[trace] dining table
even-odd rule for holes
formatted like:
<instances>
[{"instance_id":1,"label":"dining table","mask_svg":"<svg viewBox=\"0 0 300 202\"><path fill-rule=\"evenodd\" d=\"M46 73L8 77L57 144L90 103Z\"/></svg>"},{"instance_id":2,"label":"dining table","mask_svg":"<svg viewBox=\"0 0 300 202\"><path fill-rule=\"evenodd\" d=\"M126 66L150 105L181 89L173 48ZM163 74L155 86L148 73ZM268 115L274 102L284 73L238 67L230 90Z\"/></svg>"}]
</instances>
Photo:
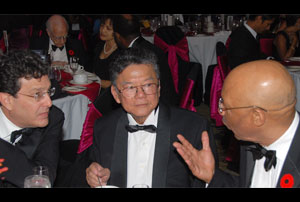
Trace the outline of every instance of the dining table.
<instances>
[{"instance_id":1,"label":"dining table","mask_svg":"<svg viewBox=\"0 0 300 202\"><path fill-rule=\"evenodd\" d=\"M217 64L216 46L217 42L221 41L225 44L228 38L231 33L231 31L218 31L220 32L199 34L192 36L186 36L188 42L189 52L189 57L191 62L196 62L201 64L202 65L203 87L203 92L205 92L205 80L207 72L209 66L213 64ZM142 35L146 40L152 43L154 43L154 35L148 36L144 36Z\"/></svg>"},{"instance_id":2,"label":"dining table","mask_svg":"<svg viewBox=\"0 0 300 202\"><path fill-rule=\"evenodd\" d=\"M68 140L75 139L80 140L84 122L91 103L97 98L100 92L101 86L101 80L96 74L92 73L82 70L79 73L88 75L88 81L82 84L76 83L73 79L73 73L65 69L60 70L61 75L61 79L59 83L62 89L62 91L68 93L68 96L53 100L53 104L59 108L63 111L65 116L65 120L63 126L63 140Z\"/></svg>"}]
</instances>

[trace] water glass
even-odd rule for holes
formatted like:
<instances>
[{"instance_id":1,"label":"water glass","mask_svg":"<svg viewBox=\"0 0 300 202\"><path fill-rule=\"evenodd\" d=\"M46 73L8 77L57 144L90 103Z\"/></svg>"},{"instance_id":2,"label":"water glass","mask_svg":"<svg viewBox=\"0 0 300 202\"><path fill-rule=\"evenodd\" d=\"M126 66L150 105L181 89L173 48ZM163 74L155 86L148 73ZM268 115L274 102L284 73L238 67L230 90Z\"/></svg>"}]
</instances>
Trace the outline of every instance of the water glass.
<instances>
[{"instance_id":1,"label":"water glass","mask_svg":"<svg viewBox=\"0 0 300 202\"><path fill-rule=\"evenodd\" d=\"M24 188L51 188L51 184L49 178L49 171L47 167L45 166L38 166L33 168L33 175L27 176L24 181Z\"/></svg>"}]
</instances>

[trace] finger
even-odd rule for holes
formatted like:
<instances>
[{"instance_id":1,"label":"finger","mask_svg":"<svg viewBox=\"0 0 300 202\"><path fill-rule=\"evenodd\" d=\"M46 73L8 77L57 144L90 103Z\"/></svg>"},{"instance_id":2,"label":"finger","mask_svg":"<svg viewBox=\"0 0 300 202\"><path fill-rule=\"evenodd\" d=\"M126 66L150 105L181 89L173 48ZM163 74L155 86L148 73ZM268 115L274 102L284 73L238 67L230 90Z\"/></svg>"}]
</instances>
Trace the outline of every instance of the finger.
<instances>
[{"instance_id":1,"label":"finger","mask_svg":"<svg viewBox=\"0 0 300 202\"><path fill-rule=\"evenodd\" d=\"M188 148L189 149L194 147L188 142L189 141L185 139L183 135L179 134L178 133L177 137L184 147Z\"/></svg>"},{"instance_id":2,"label":"finger","mask_svg":"<svg viewBox=\"0 0 300 202\"><path fill-rule=\"evenodd\" d=\"M209 141L209 137L207 131L203 131L202 136L202 140L203 150L209 151L210 149Z\"/></svg>"}]
</instances>

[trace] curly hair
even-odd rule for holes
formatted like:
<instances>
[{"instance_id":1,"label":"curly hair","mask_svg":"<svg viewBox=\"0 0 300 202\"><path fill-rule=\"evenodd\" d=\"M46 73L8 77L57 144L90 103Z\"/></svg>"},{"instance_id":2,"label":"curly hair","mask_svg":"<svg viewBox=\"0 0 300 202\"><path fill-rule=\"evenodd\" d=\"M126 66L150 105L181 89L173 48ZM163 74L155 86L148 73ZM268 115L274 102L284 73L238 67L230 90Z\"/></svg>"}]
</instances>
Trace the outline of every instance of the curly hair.
<instances>
[{"instance_id":1,"label":"curly hair","mask_svg":"<svg viewBox=\"0 0 300 202\"><path fill-rule=\"evenodd\" d=\"M28 80L34 78L36 79L48 74L49 65L48 65L41 60L40 56L30 50L11 50L8 55L0 55L0 92L4 92L9 94L15 96L20 89L21 85L19 81L20 78L24 78Z\"/></svg>"},{"instance_id":2,"label":"curly hair","mask_svg":"<svg viewBox=\"0 0 300 202\"><path fill-rule=\"evenodd\" d=\"M135 47L131 48L125 49L119 51L112 60L110 64L110 78L113 85L116 86L116 81L119 74L123 72L123 70L127 68L129 65L134 64L147 64L152 66L153 67L157 77L159 80L160 76L159 67L157 63L157 58L155 54L152 51Z\"/></svg>"}]
</instances>

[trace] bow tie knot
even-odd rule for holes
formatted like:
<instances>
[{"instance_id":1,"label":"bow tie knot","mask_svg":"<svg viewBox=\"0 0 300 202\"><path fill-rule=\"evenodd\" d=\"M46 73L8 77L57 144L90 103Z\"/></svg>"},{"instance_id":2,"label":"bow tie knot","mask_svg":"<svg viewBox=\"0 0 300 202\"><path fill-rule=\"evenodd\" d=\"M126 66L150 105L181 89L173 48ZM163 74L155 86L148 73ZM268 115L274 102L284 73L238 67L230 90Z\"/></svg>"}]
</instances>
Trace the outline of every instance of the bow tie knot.
<instances>
[{"instance_id":1,"label":"bow tie knot","mask_svg":"<svg viewBox=\"0 0 300 202\"><path fill-rule=\"evenodd\" d=\"M271 168L272 166L276 167L276 151L274 150L268 150L264 148L258 144L255 144L256 148L250 147L247 149L252 152L254 161L257 160L261 159L264 155L266 159L265 161L264 166L264 167L267 173Z\"/></svg>"},{"instance_id":2,"label":"bow tie knot","mask_svg":"<svg viewBox=\"0 0 300 202\"><path fill-rule=\"evenodd\" d=\"M144 130L151 133L155 133L156 131L156 127L153 125L141 125L143 126L137 125L126 125L125 127L127 131L132 132L130 133L136 132L140 130Z\"/></svg>"},{"instance_id":3,"label":"bow tie knot","mask_svg":"<svg viewBox=\"0 0 300 202\"><path fill-rule=\"evenodd\" d=\"M32 130L31 128L23 128L25 129L17 130L12 132L11 135L10 139L11 143L14 143L17 138L24 134L29 134L33 131Z\"/></svg>"},{"instance_id":4,"label":"bow tie knot","mask_svg":"<svg viewBox=\"0 0 300 202\"><path fill-rule=\"evenodd\" d=\"M59 47L55 46L57 45L52 45L52 50L54 51L58 50L56 49L58 48L62 51L64 47L65 46Z\"/></svg>"}]
</instances>

